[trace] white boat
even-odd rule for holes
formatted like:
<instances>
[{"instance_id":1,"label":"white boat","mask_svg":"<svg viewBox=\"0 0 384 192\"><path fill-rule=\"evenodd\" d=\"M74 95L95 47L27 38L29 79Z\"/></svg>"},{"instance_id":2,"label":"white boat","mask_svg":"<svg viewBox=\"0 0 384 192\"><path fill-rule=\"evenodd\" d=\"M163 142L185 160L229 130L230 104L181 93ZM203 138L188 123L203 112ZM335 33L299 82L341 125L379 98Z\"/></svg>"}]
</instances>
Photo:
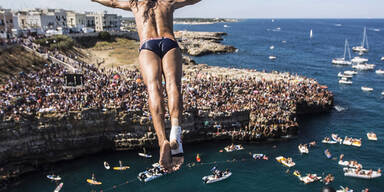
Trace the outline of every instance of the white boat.
<instances>
[{"instance_id":1,"label":"white boat","mask_svg":"<svg viewBox=\"0 0 384 192\"><path fill-rule=\"evenodd\" d=\"M139 156L147 158L152 158L152 155L143 153L138 153Z\"/></svg>"},{"instance_id":2,"label":"white boat","mask_svg":"<svg viewBox=\"0 0 384 192\"><path fill-rule=\"evenodd\" d=\"M372 70L376 67L375 66L374 64L364 64L358 63L360 64L353 65L352 68L359 70Z\"/></svg>"},{"instance_id":3,"label":"white boat","mask_svg":"<svg viewBox=\"0 0 384 192\"><path fill-rule=\"evenodd\" d=\"M358 167L362 168L362 165L360 164L355 164L351 162L353 161L347 161L339 160L338 164L342 166L353 168L358 168Z\"/></svg>"},{"instance_id":4,"label":"white boat","mask_svg":"<svg viewBox=\"0 0 384 192\"><path fill-rule=\"evenodd\" d=\"M352 85L352 81L346 80L339 80L339 84Z\"/></svg>"},{"instance_id":5,"label":"white boat","mask_svg":"<svg viewBox=\"0 0 384 192\"><path fill-rule=\"evenodd\" d=\"M361 87L361 90L367 92L371 92L375 89L368 87L363 87L365 86Z\"/></svg>"},{"instance_id":6,"label":"white boat","mask_svg":"<svg viewBox=\"0 0 384 192\"><path fill-rule=\"evenodd\" d=\"M332 63L336 65L350 65L352 64L351 59L351 53L349 47L348 41L346 38L345 42L344 57L342 58L336 58L332 60ZM346 54L348 50L348 54L349 58L350 59L346 60Z\"/></svg>"},{"instance_id":7,"label":"white boat","mask_svg":"<svg viewBox=\"0 0 384 192\"><path fill-rule=\"evenodd\" d=\"M322 142L322 143L327 144L336 144L337 142L336 141L323 139Z\"/></svg>"},{"instance_id":8,"label":"white boat","mask_svg":"<svg viewBox=\"0 0 384 192\"><path fill-rule=\"evenodd\" d=\"M346 109L347 108L337 105L333 107L339 112L345 111Z\"/></svg>"},{"instance_id":9,"label":"white boat","mask_svg":"<svg viewBox=\"0 0 384 192\"><path fill-rule=\"evenodd\" d=\"M319 177L315 174L308 174L307 176L303 177L299 177L299 179L305 183L306 184L307 184L317 181L321 180L322 177Z\"/></svg>"},{"instance_id":10,"label":"white boat","mask_svg":"<svg viewBox=\"0 0 384 192\"><path fill-rule=\"evenodd\" d=\"M280 163L284 165L284 166L291 167L295 166L295 163L291 160L290 162L289 159L291 158L288 158L288 159L282 156L278 156L280 157L276 157L276 160Z\"/></svg>"},{"instance_id":11,"label":"white boat","mask_svg":"<svg viewBox=\"0 0 384 192\"><path fill-rule=\"evenodd\" d=\"M63 185L63 183L60 183L56 188L54 191L54 192L58 192L62 189Z\"/></svg>"},{"instance_id":12,"label":"white boat","mask_svg":"<svg viewBox=\"0 0 384 192\"><path fill-rule=\"evenodd\" d=\"M110 164L109 166L108 162L105 161L104 164L105 169L109 170L110 168Z\"/></svg>"},{"instance_id":13,"label":"white boat","mask_svg":"<svg viewBox=\"0 0 384 192\"><path fill-rule=\"evenodd\" d=\"M377 73L375 74L384 75L384 70L380 69L375 71Z\"/></svg>"},{"instance_id":14,"label":"white boat","mask_svg":"<svg viewBox=\"0 0 384 192\"><path fill-rule=\"evenodd\" d=\"M381 57L381 60L384 61L384 57Z\"/></svg>"},{"instance_id":15,"label":"white boat","mask_svg":"<svg viewBox=\"0 0 384 192\"><path fill-rule=\"evenodd\" d=\"M351 177L366 179L372 179L376 178L381 177L381 173L377 171L367 170L359 170L352 168L345 168L343 169L344 173L344 176Z\"/></svg>"},{"instance_id":16,"label":"white boat","mask_svg":"<svg viewBox=\"0 0 384 192\"><path fill-rule=\"evenodd\" d=\"M367 133L368 140L375 141L377 141L378 140L376 134L372 132L368 132L370 133Z\"/></svg>"},{"instance_id":17,"label":"white boat","mask_svg":"<svg viewBox=\"0 0 384 192\"><path fill-rule=\"evenodd\" d=\"M235 145L231 146L231 145L224 148L226 152L230 152L243 150L245 148L241 145Z\"/></svg>"},{"instance_id":18,"label":"white boat","mask_svg":"<svg viewBox=\"0 0 384 192\"><path fill-rule=\"evenodd\" d=\"M307 148L306 145L299 145L298 148L301 154L308 154L309 152L308 146Z\"/></svg>"},{"instance_id":19,"label":"white boat","mask_svg":"<svg viewBox=\"0 0 384 192\"><path fill-rule=\"evenodd\" d=\"M356 52L360 52L364 53L368 52L369 48L368 39L366 29L366 27L364 27L363 38L363 40L360 46L356 46L351 49Z\"/></svg>"},{"instance_id":20,"label":"white boat","mask_svg":"<svg viewBox=\"0 0 384 192\"><path fill-rule=\"evenodd\" d=\"M380 95L384 96L384 91L380 93L382 94Z\"/></svg>"},{"instance_id":21,"label":"white boat","mask_svg":"<svg viewBox=\"0 0 384 192\"><path fill-rule=\"evenodd\" d=\"M340 72L339 72L337 76L340 78L348 78L346 79L351 78L354 76L350 75L344 74Z\"/></svg>"},{"instance_id":22,"label":"white boat","mask_svg":"<svg viewBox=\"0 0 384 192\"><path fill-rule=\"evenodd\" d=\"M368 59L366 58L361 57L357 56L355 57L350 61L353 63L367 63L368 61Z\"/></svg>"},{"instance_id":23,"label":"white boat","mask_svg":"<svg viewBox=\"0 0 384 192\"><path fill-rule=\"evenodd\" d=\"M355 71L344 71L344 74L349 75L356 75L359 73Z\"/></svg>"},{"instance_id":24,"label":"white boat","mask_svg":"<svg viewBox=\"0 0 384 192\"><path fill-rule=\"evenodd\" d=\"M274 45L271 45L270 48L272 50L275 48Z\"/></svg>"},{"instance_id":25,"label":"white boat","mask_svg":"<svg viewBox=\"0 0 384 192\"><path fill-rule=\"evenodd\" d=\"M348 188L345 188L341 186L340 185L341 189L339 189L335 192L353 192L353 190Z\"/></svg>"},{"instance_id":26,"label":"white boat","mask_svg":"<svg viewBox=\"0 0 384 192\"><path fill-rule=\"evenodd\" d=\"M276 60L277 58L277 57L272 55L268 57L270 58L268 59L272 60Z\"/></svg>"},{"instance_id":27,"label":"white boat","mask_svg":"<svg viewBox=\"0 0 384 192\"><path fill-rule=\"evenodd\" d=\"M228 28L229 26L225 24L224 27L224 28Z\"/></svg>"},{"instance_id":28,"label":"white boat","mask_svg":"<svg viewBox=\"0 0 384 192\"><path fill-rule=\"evenodd\" d=\"M58 175L47 175L46 177L51 180L56 181L60 181L61 179L62 178Z\"/></svg>"},{"instance_id":29,"label":"white boat","mask_svg":"<svg viewBox=\"0 0 384 192\"><path fill-rule=\"evenodd\" d=\"M140 173L139 174L137 178L141 181L144 182L148 182L163 176L167 174L160 166L158 163L154 163L156 164L153 164L153 168L147 170Z\"/></svg>"},{"instance_id":30,"label":"white boat","mask_svg":"<svg viewBox=\"0 0 384 192\"><path fill-rule=\"evenodd\" d=\"M310 39L314 38L313 37L313 30L311 28L310 33Z\"/></svg>"},{"instance_id":31,"label":"white boat","mask_svg":"<svg viewBox=\"0 0 384 192\"><path fill-rule=\"evenodd\" d=\"M202 179L204 183L208 184L218 182L226 179L230 177L232 174L231 172L227 172L226 174L225 171L221 177L217 177L214 175L204 176Z\"/></svg>"}]
</instances>

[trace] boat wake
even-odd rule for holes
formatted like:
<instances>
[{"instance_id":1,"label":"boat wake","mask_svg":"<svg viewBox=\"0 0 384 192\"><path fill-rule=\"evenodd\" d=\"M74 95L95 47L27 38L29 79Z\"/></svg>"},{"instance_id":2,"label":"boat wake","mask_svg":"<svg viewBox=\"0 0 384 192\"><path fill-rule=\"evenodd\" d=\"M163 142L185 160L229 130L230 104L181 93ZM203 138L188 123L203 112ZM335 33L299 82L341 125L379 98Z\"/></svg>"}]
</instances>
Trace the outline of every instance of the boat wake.
<instances>
[{"instance_id":1,"label":"boat wake","mask_svg":"<svg viewBox=\"0 0 384 192\"><path fill-rule=\"evenodd\" d=\"M334 109L339 112L341 112L347 110L346 108L338 105L334 106Z\"/></svg>"}]
</instances>

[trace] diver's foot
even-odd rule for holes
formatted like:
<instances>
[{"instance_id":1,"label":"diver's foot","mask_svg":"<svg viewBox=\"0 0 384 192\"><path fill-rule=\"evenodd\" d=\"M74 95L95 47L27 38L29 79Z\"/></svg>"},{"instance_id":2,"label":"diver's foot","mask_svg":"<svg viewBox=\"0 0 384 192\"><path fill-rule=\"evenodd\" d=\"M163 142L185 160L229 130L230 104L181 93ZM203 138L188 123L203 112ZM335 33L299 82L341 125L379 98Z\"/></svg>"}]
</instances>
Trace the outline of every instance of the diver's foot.
<instances>
[{"instance_id":1,"label":"diver's foot","mask_svg":"<svg viewBox=\"0 0 384 192\"><path fill-rule=\"evenodd\" d=\"M171 151L170 144L168 141L164 141L161 147L160 148L160 157L159 162L160 166L167 170L168 172L173 170L172 165Z\"/></svg>"},{"instance_id":2,"label":"diver's foot","mask_svg":"<svg viewBox=\"0 0 384 192\"><path fill-rule=\"evenodd\" d=\"M172 163L173 171L178 171L181 167L184 162L184 156L172 156Z\"/></svg>"}]
</instances>

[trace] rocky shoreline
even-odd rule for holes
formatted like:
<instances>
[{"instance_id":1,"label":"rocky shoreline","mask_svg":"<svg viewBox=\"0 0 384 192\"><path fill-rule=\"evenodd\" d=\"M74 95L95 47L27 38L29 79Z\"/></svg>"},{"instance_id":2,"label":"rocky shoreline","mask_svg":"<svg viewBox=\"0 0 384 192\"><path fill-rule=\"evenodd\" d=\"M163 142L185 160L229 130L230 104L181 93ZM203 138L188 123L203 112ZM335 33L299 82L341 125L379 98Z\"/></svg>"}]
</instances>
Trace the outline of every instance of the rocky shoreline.
<instances>
[{"instance_id":1,"label":"rocky shoreline","mask_svg":"<svg viewBox=\"0 0 384 192\"><path fill-rule=\"evenodd\" d=\"M152 123L144 111L132 111L128 112L120 108L110 108L106 110L92 109L86 109L82 111L63 113L40 112L35 116L26 117L21 121L0 121L0 186L4 186L16 178L25 173L41 169L47 164L72 159L106 150L130 150L141 149L142 147L153 148L157 146L156 136L151 125ZM286 126L273 126L272 119L261 123L261 116L250 108L227 113L211 113L207 110L197 109L191 109L183 113L183 142L188 143L217 140L252 141L261 141L271 138L280 138L296 134L299 127L296 117L300 114L320 113L329 111L333 103L333 95L329 94L323 103L318 103L308 95L307 100L297 101L294 112L287 115L293 118L286 122ZM264 81L283 81L287 78L287 74L273 73L263 73L255 71L214 67L209 67L205 65L186 66L185 73L199 71L203 74L210 76L221 76L231 74L233 78L241 78L245 75L251 75ZM170 127L170 121L166 120L167 132Z\"/></svg>"},{"instance_id":2,"label":"rocky shoreline","mask_svg":"<svg viewBox=\"0 0 384 192\"><path fill-rule=\"evenodd\" d=\"M223 41L223 36L228 35L223 32L202 32L182 31L178 31L174 33L179 42L180 47L183 53L185 53L191 56L200 56L209 54L226 53L231 53L236 52L237 49L234 47L229 45L225 45L221 44L222 39Z\"/></svg>"}]
</instances>

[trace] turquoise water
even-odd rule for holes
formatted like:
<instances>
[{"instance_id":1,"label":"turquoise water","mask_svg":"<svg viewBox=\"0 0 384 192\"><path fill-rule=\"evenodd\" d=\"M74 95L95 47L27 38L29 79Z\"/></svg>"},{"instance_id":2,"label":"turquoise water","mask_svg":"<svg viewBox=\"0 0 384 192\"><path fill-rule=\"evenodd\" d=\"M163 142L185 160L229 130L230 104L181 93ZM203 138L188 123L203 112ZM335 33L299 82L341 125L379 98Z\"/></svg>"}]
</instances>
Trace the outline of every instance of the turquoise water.
<instances>
[{"instance_id":1,"label":"turquoise water","mask_svg":"<svg viewBox=\"0 0 384 192\"><path fill-rule=\"evenodd\" d=\"M232 177L220 183L206 185L201 182L202 177L209 174L212 165L204 165L191 168L185 167L180 171L146 184L141 183L135 179L138 173L149 167L159 157L155 156L152 160L143 159L137 156L137 151L128 152L105 153L82 158L77 160L58 163L52 169L63 178L64 186L62 191L76 191L107 190L116 185L115 191L175 191L181 189L185 191L266 191L270 192L291 191L307 192L312 191L320 191L324 184L316 183L305 185L299 182L297 178L292 175L293 170L297 169L303 173L332 174L337 178L331 185L337 189L340 185L348 186L356 191L360 191L367 187L372 191L383 191L384 187L383 177L373 180L364 180L344 177L342 169L335 160L326 159L323 152L326 147L335 157L344 152L346 160L356 160L366 168L384 168L384 153L383 149L384 129L384 99L380 94L383 90L384 76L377 75L373 72L361 72L353 78L353 86L343 86L338 84L337 73L352 68L333 66L330 62L332 58L342 56L344 49L344 41L347 37L352 47L361 43L363 27L367 27L370 46L370 51L366 56L372 63L377 64L377 69L384 69L384 62L379 60L384 54L384 20L277 20L273 23L269 20L247 20L237 23L229 23L229 28L224 28L222 24L186 26L184 25L176 26L177 30L214 31L224 31L228 33L223 42L239 48L239 52L232 54L212 55L195 58L198 62L218 66L285 71L296 73L317 79L320 83L328 85L330 90L335 94L335 104L347 109L341 112L333 111L328 114L304 117L300 121L300 131L297 138L286 141L280 141L264 143L244 144L246 150L234 153L218 153L219 149L224 148L230 142L202 143L185 147L187 162L194 162L196 153L200 153L203 162L219 162L216 166L220 169L230 168L233 173ZM300 155L296 145L316 140L318 142L332 133L337 133L342 137L347 136L363 139L363 146L359 148L341 145L332 146L321 144L311 149L309 155ZM25 176L19 186L11 190L12 192L31 191L53 191L56 185L45 178L46 172L42 171ZM113 166L118 164L119 159L132 167L126 172L106 171L103 166L103 161L108 161ZM273 159L281 155L292 157L296 164L289 172ZM248 152L257 153L264 153L271 157L269 161L250 161ZM95 173L96 178L104 183L99 187L89 186L84 180L90 177L91 173ZM369 131L375 131L380 141L374 142L368 141L365 134ZM371 94L360 91L360 86L368 86L375 89ZM278 59L273 62L267 58L272 54L277 55ZM314 38L309 40L309 30L313 28ZM224 162L231 159L246 160L229 163ZM278 27L282 28L278 33L271 30ZM276 46L273 51L269 50L270 45ZM127 181L132 181L127 184L117 186ZM372 30L380 28L379 32ZM157 150L151 152L157 155ZM339 28L336 24L343 24ZM288 43L281 43L284 39Z\"/></svg>"}]
</instances>

